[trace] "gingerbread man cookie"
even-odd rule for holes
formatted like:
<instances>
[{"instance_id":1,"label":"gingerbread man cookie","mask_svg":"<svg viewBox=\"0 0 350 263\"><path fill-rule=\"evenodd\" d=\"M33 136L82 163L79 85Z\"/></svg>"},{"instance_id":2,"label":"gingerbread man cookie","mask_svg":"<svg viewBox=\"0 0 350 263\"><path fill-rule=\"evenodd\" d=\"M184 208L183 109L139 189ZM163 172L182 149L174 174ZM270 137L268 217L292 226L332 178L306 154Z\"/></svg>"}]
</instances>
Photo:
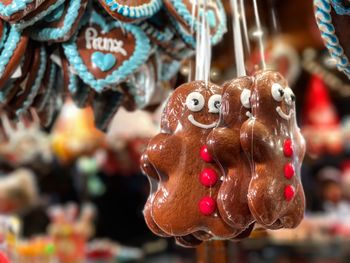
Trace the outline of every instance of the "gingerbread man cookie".
<instances>
[{"instance_id":1,"label":"gingerbread man cookie","mask_svg":"<svg viewBox=\"0 0 350 263\"><path fill-rule=\"evenodd\" d=\"M220 214L225 222L236 228L245 229L255 222L249 208L247 198L248 189L251 177L250 165L248 159L241 146L240 139L240 130L243 123L247 120L250 115L250 99L251 89L253 85L253 78L249 77L242 77L225 83L223 87L222 104L222 108L219 126L212 131L208 137L208 147L209 151L214 157L214 158L223 169L223 181L219 191L217 203Z\"/></svg>"},{"instance_id":2,"label":"gingerbread man cookie","mask_svg":"<svg viewBox=\"0 0 350 263\"><path fill-rule=\"evenodd\" d=\"M147 175L160 181L151 199L151 215L158 228L168 235L180 237L180 241L187 241L187 235L194 234L189 238L192 243L192 237L199 239L206 239L211 237L222 238L233 238L245 229L238 229L231 227L222 220L217 209L217 196L221 185L219 167L214 163L213 158L209 153L206 145L208 133L217 125L221 101L221 88L213 84L206 84L200 80L182 85L176 89L163 112L161 126L163 131L151 140L141 160L141 166Z\"/></svg>"},{"instance_id":3,"label":"gingerbread man cookie","mask_svg":"<svg viewBox=\"0 0 350 263\"><path fill-rule=\"evenodd\" d=\"M305 153L305 142L296 123L295 110L295 97L292 91L288 86L287 82L279 73L271 71L263 71L255 74L255 79L250 101L252 109L252 117L243 124L241 130L241 143L243 148L250 160L252 167L252 178L249 186L248 195L248 203L251 211L257 222L267 228L274 229L285 227L286 228L296 227L302 220L305 208L305 201L303 189L301 184L300 173L301 164Z\"/></svg>"}]
</instances>

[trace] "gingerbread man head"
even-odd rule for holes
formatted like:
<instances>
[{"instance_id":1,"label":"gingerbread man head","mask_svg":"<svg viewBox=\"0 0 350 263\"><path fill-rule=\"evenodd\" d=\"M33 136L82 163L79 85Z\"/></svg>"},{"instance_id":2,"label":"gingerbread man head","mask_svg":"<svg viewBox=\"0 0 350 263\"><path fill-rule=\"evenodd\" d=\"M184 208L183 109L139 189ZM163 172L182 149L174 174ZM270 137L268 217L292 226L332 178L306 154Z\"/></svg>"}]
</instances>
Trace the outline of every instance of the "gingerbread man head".
<instances>
[{"instance_id":1,"label":"gingerbread man head","mask_svg":"<svg viewBox=\"0 0 350 263\"><path fill-rule=\"evenodd\" d=\"M181 131L199 134L200 133L206 133L216 126L218 122L221 103L221 89L220 87L210 83L207 84L202 81L193 82L184 84L175 90L174 94L170 98L162 116L162 130L167 133L172 133Z\"/></svg>"}]
</instances>

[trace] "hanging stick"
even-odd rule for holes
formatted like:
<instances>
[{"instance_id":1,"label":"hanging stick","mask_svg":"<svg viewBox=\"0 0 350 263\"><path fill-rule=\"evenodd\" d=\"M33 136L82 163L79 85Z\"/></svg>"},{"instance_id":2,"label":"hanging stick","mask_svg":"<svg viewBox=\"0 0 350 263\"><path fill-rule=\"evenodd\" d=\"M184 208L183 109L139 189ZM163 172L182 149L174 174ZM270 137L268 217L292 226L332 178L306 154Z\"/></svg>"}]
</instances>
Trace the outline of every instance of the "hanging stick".
<instances>
[{"instance_id":1,"label":"hanging stick","mask_svg":"<svg viewBox=\"0 0 350 263\"><path fill-rule=\"evenodd\" d=\"M262 67L265 71L266 67L265 56L265 52L263 40L263 31L261 25L258 9L257 0L253 0L254 12L255 19L256 23L257 30L258 32L257 36L259 45Z\"/></svg>"},{"instance_id":2,"label":"hanging stick","mask_svg":"<svg viewBox=\"0 0 350 263\"><path fill-rule=\"evenodd\" d=\"M249 55L251 52L249 37L248 33L246 15L245 11L244 0L240 0L240 12L242 23L242 25L244 33L245 42L247 49Z\"/></svg>"},{"instance_id":3,"label":"hanging stick","mask_svg":"<svg viewBox=\"0 0 350 263\"><path fill-rule=\"evenodd\" d=\"M240 16L238 10L238 1L236 0L232 0L230 1L233 15L233 27L234 47L235 54L237 73L237 77L244 76L246 75L245 65L244 56L244 51L243 47L241 30L240 23Z\"/></svg>"}]
</instances>

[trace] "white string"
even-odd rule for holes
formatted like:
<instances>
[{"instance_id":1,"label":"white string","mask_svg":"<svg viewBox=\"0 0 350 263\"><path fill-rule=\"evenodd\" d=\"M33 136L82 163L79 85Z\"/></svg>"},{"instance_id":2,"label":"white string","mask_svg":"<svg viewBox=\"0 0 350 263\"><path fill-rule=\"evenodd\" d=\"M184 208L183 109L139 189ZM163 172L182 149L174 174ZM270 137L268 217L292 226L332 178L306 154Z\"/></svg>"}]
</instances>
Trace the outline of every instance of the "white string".
<instances>
[{"instance_id":1,"label":"white string","mask_svg":"<svg viewBox=\"0 0 350 263\"><path fill-rule=\"evenodd\" d=\"M261 25L258 9L257 0L253 0L254 9L254 13L256 24L257 29L258 33L257 36L259 45L262 67L265 71L266 68L264 43L263 42L263 31Z\"/></svg>"},{"instance_id":2,"label":"white string","mask_svg":"<svg viewBox=\"0 0 350 263\"><path fill-rule=\"evenodd\" d=\"M230 1L233 15L233 27L234 47L236 64L237 72L237 77L245 76L246 74L244 56L244 51L243 47L241 30L240 23L240 16L238 10L238 1L236 0L232 0Z\"/></svg>"},{"instance_id":3,"label":"white string","mask_svg":"<svg viewBox=\"0 0 350 263\"><path fill-rule=\"evenodd\" d=\"M244 33L245 42L249 55L251 52L250 43L249 39L247 23L245 11L245 6L244 0L240 0L240 11L242 23L242 25Z\"/></svg>"},{"instance_id":4,"label":"white string","mask_svg":"<svg viewBox=\"0 0 350 263\"><path fill-rule=\"evenodd\" d=\"M206 14L207 0L199 0L201 2L198 6L198 10L197 19L201 23L197 23L196 46L196 73L195 79L205 81L206 86L208 84L210 75L211 57L211 48L210 35L209 26ZM196 4L198 4L198 0L196 0ZM202 2L203 1L203 5Z\"/></svg>"}]
</instances>

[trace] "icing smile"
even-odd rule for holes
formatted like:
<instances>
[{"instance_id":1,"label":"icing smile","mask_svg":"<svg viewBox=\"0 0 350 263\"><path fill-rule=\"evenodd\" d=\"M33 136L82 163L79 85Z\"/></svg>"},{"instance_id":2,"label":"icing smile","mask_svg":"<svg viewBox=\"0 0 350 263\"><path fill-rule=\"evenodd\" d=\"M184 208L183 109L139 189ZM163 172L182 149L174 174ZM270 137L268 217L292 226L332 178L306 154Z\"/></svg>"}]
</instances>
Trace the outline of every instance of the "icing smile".
<instances>
[{"instance_id":1,"label":"icing smile","mask_svg":"<svg viewBox=\"0 0 350 263\"><path fill-rule=\"evenodd\" d=\"M279 105L276 109L276 110L280 117L286 120L290 120L290 119L292 116L294 112L292 109L289 112L289 114L284 113Z\"/></svg>"},{"instance_id":2,"label":"icing smile","mask_svg":"<svg viewBox=\"0 0 350 263\"><path fill-rule=\"evenodd\" d=\"M194 125L200 128L207 129L211 129L215 127L216 127L217 123L218 122L215 122L211 124L204 124L197 122L194 118L192 114L191 113L188 117L188 120Z\"/></svg>"}]
</instances>

